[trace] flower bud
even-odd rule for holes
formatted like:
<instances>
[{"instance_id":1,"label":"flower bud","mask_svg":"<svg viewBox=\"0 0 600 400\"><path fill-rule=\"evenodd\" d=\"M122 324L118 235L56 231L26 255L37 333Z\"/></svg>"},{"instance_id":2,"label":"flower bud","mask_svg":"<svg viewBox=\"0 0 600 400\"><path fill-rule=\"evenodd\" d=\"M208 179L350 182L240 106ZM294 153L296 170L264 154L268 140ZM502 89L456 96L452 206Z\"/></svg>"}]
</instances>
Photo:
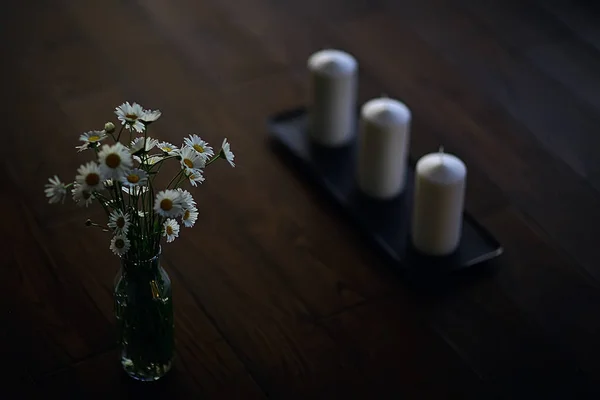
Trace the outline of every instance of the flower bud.
<instances>
[{"instance_id":1,"label":"flower bud","mask_svg":"<svg viewBox=\"0 0 600 400\"><path fill-rule=\"evenodd\" d=\"M113 133L115 130L115 125L111 122L107 122L104 127L104 130L108 133Z\"/></svg>"}]
</instances>

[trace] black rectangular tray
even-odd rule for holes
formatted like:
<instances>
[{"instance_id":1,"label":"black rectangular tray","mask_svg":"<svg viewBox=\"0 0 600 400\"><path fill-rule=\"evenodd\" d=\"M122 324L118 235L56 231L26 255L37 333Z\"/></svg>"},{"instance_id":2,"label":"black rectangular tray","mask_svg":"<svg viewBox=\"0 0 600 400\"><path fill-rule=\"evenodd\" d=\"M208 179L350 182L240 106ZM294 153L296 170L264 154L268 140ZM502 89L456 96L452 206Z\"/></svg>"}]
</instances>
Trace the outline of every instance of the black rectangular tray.
<instances>
[{"instance_id":1,"label":"black rectangular tray","mask_svg":"<svg viewBox=\"0 0 600 400\"><path fill-rule=\"evenodd\" d=\"M377 200L364 195L357 187L355 176L357 144L356 140L341 148L327 148L314 143L308 138L308 115L306 109L300 108L278 114L269 119L268 124L269 136L274 147L286 161L294 161L294 165L322 191L336 203L355 226L362 231L392 264L403 270L438 273L449 273L475 266L500 255L503 250L499 243L480 225L469 214L464 213L461 241L457 250L451 255L440 257L434 257L421 254L412 247L410 239L410 222L414 183L414 160L410 160L405 189L401 195L389 200Z\"/></svg>"}]
</instances>

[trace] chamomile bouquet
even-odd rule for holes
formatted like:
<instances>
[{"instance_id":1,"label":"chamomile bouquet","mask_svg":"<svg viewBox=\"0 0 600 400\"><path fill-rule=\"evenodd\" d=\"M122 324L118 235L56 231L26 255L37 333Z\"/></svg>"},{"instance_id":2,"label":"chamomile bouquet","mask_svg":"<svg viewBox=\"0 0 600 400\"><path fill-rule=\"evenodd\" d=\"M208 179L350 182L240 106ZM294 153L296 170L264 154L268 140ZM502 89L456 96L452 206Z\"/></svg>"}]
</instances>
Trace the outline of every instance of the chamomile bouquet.
<instances>
[{"instance_id":1,"label":"chamomile bouquet","mask_svg":"<svg viewBox=\"0 0 600 400\"><path fill-rule=\"evenodd\" d=\"M132 259L145 260L157 254L161 240L173 241L180 235L180 226L193 227L198 217L196 203L191 193L184 189L185 184L196 187L205 180L204 169L219 159L224 159L233 167L234 157L227 139L223 140L221 147L216 153L210 145L194 133L185 138L179 146L148 136L149 127L161 117L161 111L145 109L137 103L125 102L114 110L120 125L118 130L113 122L107 122L102 130L95 130L84 133L79 138L82 144L76 147L77 151L91 153L94 158L79 167L74 182L65 183L57 176L52 177L46 185L45 193L50 203L64 202L69 192L77 205L87 207L97 201L107 214L107 222L103 225L87 219L86 225L99 227L112 234L109 247L114 254ZM178 171L164 188L156 188L155 181L163 165L170 162L179 163Z\"/></svg>"}]
</instances>

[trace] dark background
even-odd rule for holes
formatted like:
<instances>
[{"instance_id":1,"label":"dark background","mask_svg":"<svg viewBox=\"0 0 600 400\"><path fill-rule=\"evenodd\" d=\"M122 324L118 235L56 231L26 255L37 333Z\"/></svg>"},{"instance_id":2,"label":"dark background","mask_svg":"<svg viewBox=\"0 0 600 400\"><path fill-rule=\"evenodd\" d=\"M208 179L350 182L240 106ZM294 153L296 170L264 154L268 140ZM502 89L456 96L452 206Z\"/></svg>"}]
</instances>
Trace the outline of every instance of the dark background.
<instances>
[{"instance_id":1,"label":"dark background","mask_svg":"<svg viewBox=\"0 0 600 400\"><path fill-rule=\"evenodd\" d=\"M598 4L592 1L544 0L25 0L2 2L0 16L2 63L0 145L2 274L0 278L0 339L5 397L56 394L119 399L132 395L199 398L443 398L556 399L596 398L600 382L599 249L600 229L600 32ZM479 273L456 277L432 289L415 288L391 272L333 208L285 167L266 144L266 120L271 114L307 103L306 61L311 52L334 46L354 54L360 62L360 102L384 93L407 102L414 115L410 154L415 158L443 146L463 159L469 167L467 210L502 242L506 253ZM133 385L120 370L113 337L112 284L119 262L108 250L109 236L83 226L87 216L102 221L101 210L47 205L42 186L54 172L69 180L90 155L75 154L79 134L115 119L112 110L127 99L164 112L152 135L177 144L189 133L197 133L217 147L225 136L231 141L238 165L234 170L220 162L207 172L207 182L194 191L201 213L199 223L164 250L164 263L174 282L178 359L170 376L154 386Z\"/></svg>"}]
</instances>

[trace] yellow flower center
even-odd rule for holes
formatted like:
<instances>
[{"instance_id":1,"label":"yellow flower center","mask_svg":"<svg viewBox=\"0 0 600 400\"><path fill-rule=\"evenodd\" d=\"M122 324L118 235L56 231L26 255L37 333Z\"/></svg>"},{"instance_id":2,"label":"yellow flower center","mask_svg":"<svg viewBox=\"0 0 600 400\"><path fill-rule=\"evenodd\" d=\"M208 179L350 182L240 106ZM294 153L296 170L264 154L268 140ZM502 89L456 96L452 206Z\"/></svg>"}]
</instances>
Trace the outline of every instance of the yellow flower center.
<instances>
[{"instance_id":1,"label":"yellow flower center","mask_svg":"<svg viewBox=\"0 0 600 400\"><path fill-rule=\"evenodd\" d=\"M121 249L125 247L125 243L123 239L119 239L115 240L115 247L119 249Z\"/></svg>"},{"instance_id":2,"label":"yellow flower center","mask_svg":"<svg viewBox=\"0 0 600 400\"><path fill-rule=\"evenodd\" d=\"M118 218L116 222L117 227L121 229L125 226L125 218L121 216L121 217Z\"/></svg>"},{"instance_id":3,"label":"yellow flower center","mask_svg":"<svg viewBox=\"0 0 600 400\"><path fill-rule=\"evenodd\" d=\"M168 235L172 235L173 234L173 230L172 226L168 225L166 228L166 231Z\"/></svg>"},{"instance_id":4,"label":"yellow flower center","mask_svg":"<svg viewBox=\"0 0 600 400\"><path fill-rule=\"evenodd\" d=\"M97 135L91 135L93 136L89 136L88 139L89 142L95 142L101 139L101 137Z\"/></svg>"},{"instance_id":5,"label":"yellow flower center","mask_svg":"<svg viewBox=\"0 0 600 400\"><path fill-rule=\"evenodd\" d=\"M110 168L114 169L118 167L121 163L121 158L118 154L114 153L112 153L107 156L105 160L105 164Z\"/></svg>"},{"instance_id":6,"label":"yellow flower center","mask_svg":"<svg viewBox=\"0 0 600 400\"><path fill-rule=\"evenodd\" d=\"M135 174L131 174L127 176L127 178L128 182L133 183L137 183L141 180L140 179L139 175Z\"/></svg>"},{"instance_id":7,"label":"yellow flower center","mask_svg":"<svg viewBox=\"0 0 600 400\"><path fill-rule=\"evenodd\" d=\"M126 114L125 117L130 120L133 120L134 121L138 119L138 116L135 114Z\"/></svg>"},{"instance_id":8,"label":"yellow flower center","mask_svg":"<svg viewBox=\"0 0 600 400\"><path fill-rule=\"evenodd\" d=\"M100 182L100 177L98 174L94 173L90 173L86 176L85 181L88 186L95 186L99 184Z\"/></svg>"},{"instance_id":9,"label":"yellow flower center","mask_svg":"<svg viewBox=\"0 0 600 400\"><path fill-rule=\"evenodd\" d=\"M202 147L202 146L198 144L194 144L193 147L197 152L202 153L206 150Z\"/></svg>"},{"instance_id":10,"label":"yellow flower center","mask_svg":"<svg viewBox=\"0 0 600 400\"><path fill-rule=\"evenodd\" d=\"M174 150L170 147L166 146L162 148L163 151L168 153L169 152L173 151Z\"/></svg>"},{"instance_id":11,"label":"yellow flower center","mask_svg":"<svg viewBox=\"0 0 600 400\"><path fill-rule=\"evenodd\" d=\"M182 219L184 220L188 220L190 216L190 211L188 210L186 210L184 214Z\"/></svg>"},{"instance_id":12,"label":"yellow flower center","mask_svg":"<svg viewBox=\"0 0 600 400\"><path fill-rule=\"evenodd\" d=\"M183 162L188 168L193 168L194 164L193 163L190 159L184 159Z\"/></svg>"},{"instance_id":13,"label":"yellow flower center","mask_svg":"<svg viewBox=\"0 0 600 400\"><path fill-rule=\"evenodd\" d=\"M171 199L166 198L162 200L160 204L160 208L165 211L170 211L173 207L173 203Z\"/></svg>"}]
</instances>

